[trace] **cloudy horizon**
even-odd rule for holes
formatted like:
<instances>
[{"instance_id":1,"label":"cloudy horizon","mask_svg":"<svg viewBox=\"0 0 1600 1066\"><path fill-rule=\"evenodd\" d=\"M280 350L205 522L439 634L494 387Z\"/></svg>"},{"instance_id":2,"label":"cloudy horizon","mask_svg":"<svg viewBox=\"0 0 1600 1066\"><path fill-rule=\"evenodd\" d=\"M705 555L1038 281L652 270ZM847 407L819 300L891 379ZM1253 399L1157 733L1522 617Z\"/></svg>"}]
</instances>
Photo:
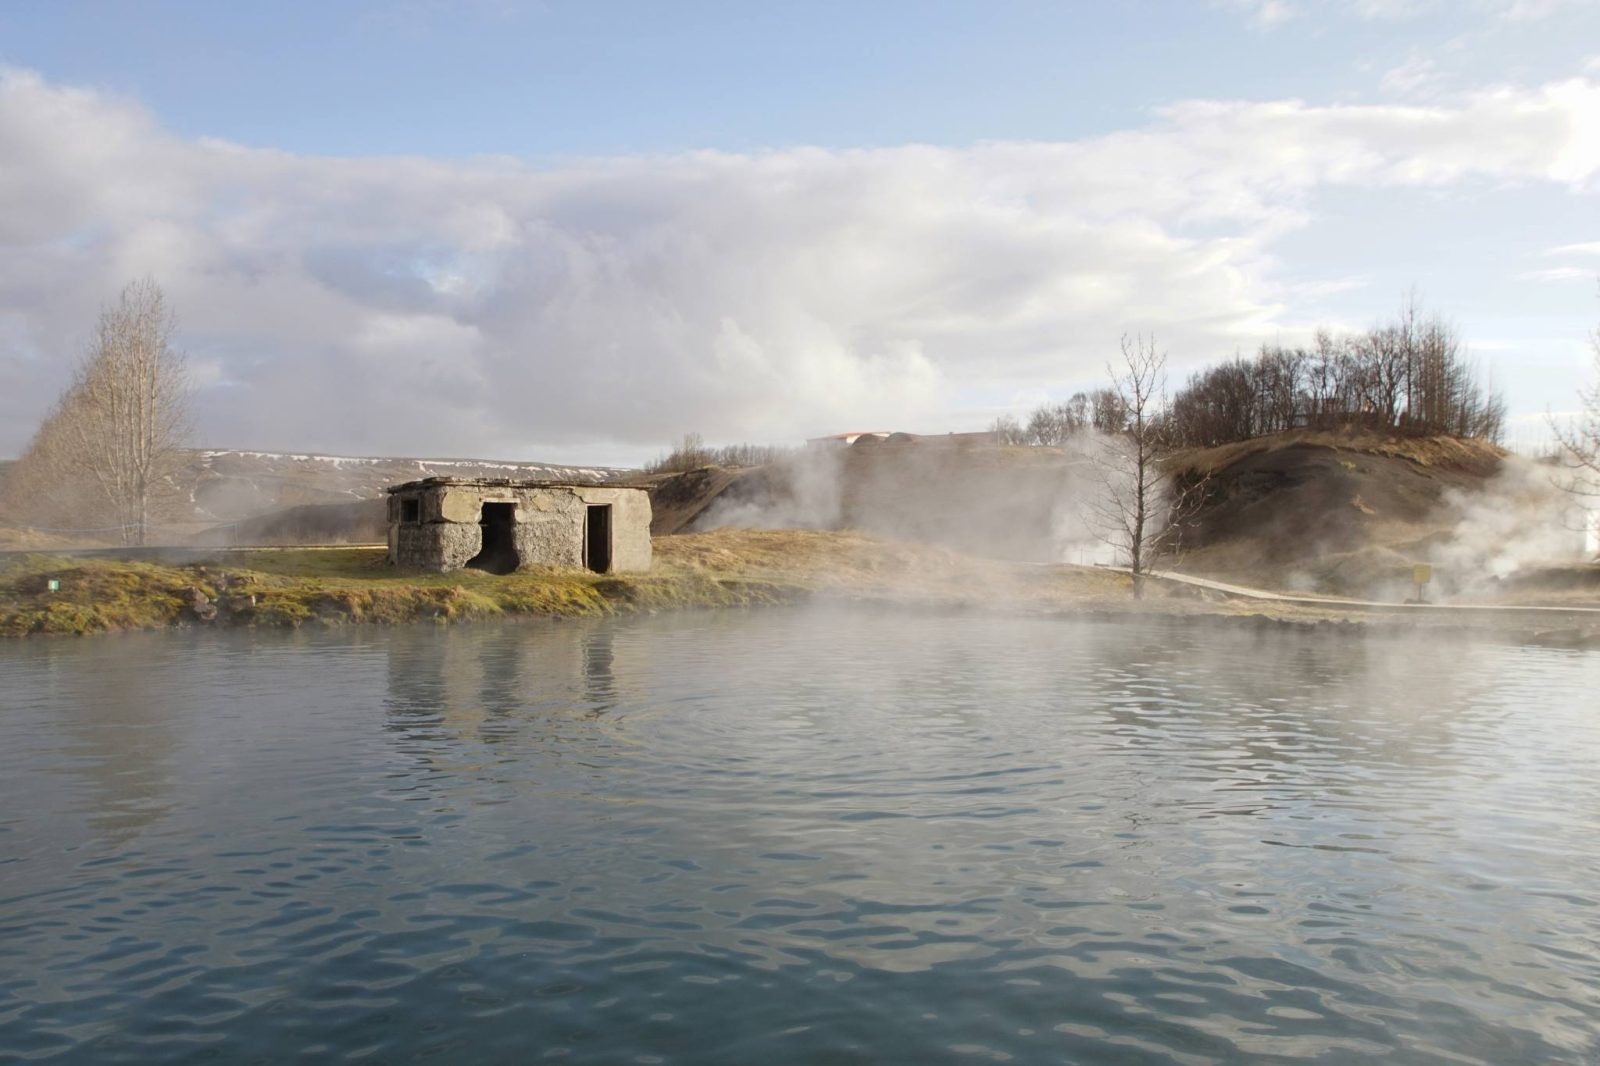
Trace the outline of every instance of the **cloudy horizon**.
<instances>
[{"instance_id":1,"label":"cloudy horizon","mask_svg":"<svg viewBox=\"0 0 1600 1066\"><path fill-rule=\"evenodd\" d=\"M1280 34L1316 34L1330 46L1379 19L1400 53L1357 74L1366 87L1297 85L1280 94L1218 74L1208 92L1178 91L1062 137L995 122L993 138L953 128L947 139L842 130L836 142L750 131L604 151L574 133L532 149L492 126L477 131L478 150L437 137L437 150L327 152L309 126L303 138L165 109L133 74L93 71L0 44L0 457L19 452L65 383L98 311L129 278L151 275L167 290L198 385L196 443L208 447L634 463L689 431L715 442L783 442L845 429L967 430L1101 381L1122 333L1152 333L1170 354L1172 379L1265 342L1301 342L1318 326L1361 329L1393 313L1409 291L1457 324L1473 355L1509 396L1515 438L1570 403L1586 366L1587 334L1600 319L1600 56L1563 53L1575 25L1595 25L1580 4L1479 2L1470 27L1438 25L1437 4L1220 3L1206 17L1259 51ZM1481 68L1489 31L1549 38L1551 68ZM426 5L389 5L386 14L428 20Z\"/></svg>"}]
</instances>

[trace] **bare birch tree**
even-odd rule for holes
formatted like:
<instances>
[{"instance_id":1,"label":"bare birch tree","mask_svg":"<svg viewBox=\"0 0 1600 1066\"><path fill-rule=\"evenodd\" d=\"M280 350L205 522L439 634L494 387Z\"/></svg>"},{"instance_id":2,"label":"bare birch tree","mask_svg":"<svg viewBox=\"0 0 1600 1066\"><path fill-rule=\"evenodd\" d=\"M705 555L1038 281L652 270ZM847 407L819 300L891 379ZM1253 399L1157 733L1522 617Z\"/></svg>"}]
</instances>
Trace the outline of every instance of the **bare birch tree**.
<instances>
[{"instance_id":1,"label":"bare birch tree","mask_svg":"<svg viewBox=\"0 0 1600 1066\"><path fill-rule=\"evenodd\" d=\"M1174 471L1164 462L1170 455L1166 415L1165 374L1166 353L1158 348L1154 338L1124 336L1121 341L1122 369L1107 365L1122 424L1106 427L1095 458L1102 489L1090 506L1091 520L1104 540L1127 557L1133 581L1133 596L1143 597L1145 577L1156 557L1175 549L1178 534L1199 503L1204 485L1180 485Z\"/></svg>"},{"instance_id":2,"label":"bare birch tree","mask_svg":"<svg viewBox=\"0 0 1600 1066\"><path fill-rule=\"evenodd\" d=\"M1572 474L1566 487L1575 494L1600 500L1600 330L1596 330L1590 337L1595 376L1592 382L1578 391L1582 410L1571 423L1562 424L1551 418L1550 423L1562 452L1562 460Z\"/></svg>"},{"instance_id":3,"label":"bare birch tree","mask_svg":"<svg viewBox=\"0 0 1600 1066\"><path fill-rule=\"evenodd\" d=\"M152 499L180 465L190 429L190 391L184 357L170 346L177 322L159 286L151 279L129 282L114 305L101 312L93 341L54 417L59 420L69 465L88 476L104 494L125 543L144 544L149 530Z\"/></svg>"}]
</instances>

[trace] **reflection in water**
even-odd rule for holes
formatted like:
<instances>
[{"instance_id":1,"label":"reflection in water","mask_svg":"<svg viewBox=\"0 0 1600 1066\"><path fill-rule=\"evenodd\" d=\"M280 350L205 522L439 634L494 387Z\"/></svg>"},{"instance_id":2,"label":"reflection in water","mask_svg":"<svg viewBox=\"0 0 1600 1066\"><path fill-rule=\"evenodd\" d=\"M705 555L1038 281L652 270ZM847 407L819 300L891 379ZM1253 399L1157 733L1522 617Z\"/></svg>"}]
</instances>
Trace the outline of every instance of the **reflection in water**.
<instances>
[{"instance_id":1,"label":"reflection in water","mask_svg":"<svg viewBox=\"0 0 1600 1066\"><path fill-rule=\"evenodd\" d=\"M613 671L615 656L613 643L614 629L609 626L589 627L582 640L585 685L584 696L588 715L597 716L616 706L618 695L615 675Z\"/></svg>"},{"instance_id":2,"label":"reflection in water","mask_svg":"<svg viewBox=\"0 0 1600 1066\"><path fill-rule=\"evenodd\" d=\"M42 684L33 697L59 714L64 741L55 771L80 776L92 787L81 806L90 827L114 840L124 841L168 812L168 777L179 740L174 731L168 701L183 698L183 662L166 647L143 638L108 642L102 658L92 662L79 655L63 654L64 645L46 641L39 655Z\"/></svg>"},{"instance_id":3,"label":"reflection in water","mask_svg":"<svg viewBox=\"0 0 1600 1066\"><path fill-rule=\"evenodd\" d=\"M1127 1061L1593 1062L1600 1049L1600 723L1591 712L1600 656L1487 644L1462 647L1261 630L789 611L547 625L13 645L0 652L6 711L0 723L0 1055L107 1061L318 1058L629 1061Z\"/></svg>"},{"instance_id":4,"label":"reflection in water","mask_svg":"<svg viewBox=\"0 0 1600 1066\"><path fill-rule=\"evenodd\" d=\"M615 706L620 696L615 669L614 624L575 622L559 626L554 634L548 626L516 626L396 631L388 655L387 707L395 730L411 735L436 727L435 736L496 742L514 734L531 709L546 710L560 717L597 716Z\"/></svg>"}]
</instances>

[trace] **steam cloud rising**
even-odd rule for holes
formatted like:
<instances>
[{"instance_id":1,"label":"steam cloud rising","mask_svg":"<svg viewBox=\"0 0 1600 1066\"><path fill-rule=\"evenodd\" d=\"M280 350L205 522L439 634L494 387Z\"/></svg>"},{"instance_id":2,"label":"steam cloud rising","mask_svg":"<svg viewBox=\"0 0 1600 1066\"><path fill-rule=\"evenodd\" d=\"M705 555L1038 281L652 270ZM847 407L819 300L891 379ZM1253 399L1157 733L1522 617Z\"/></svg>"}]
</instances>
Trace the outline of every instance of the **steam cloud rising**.
<instances>
[{"instance_id":1,"label":"steam cloud rising","mask_svg":"<svg viewBox=\"0 0 1600 1066\"><path fill-rule=\"evenodd\" d=\"M1508 455L1500 470L1479 492L1452 491L1443 505L1460 516L1450 539L1434 548L1431 562L1449 572L1464 592L1482 591L1528 567L1571 563L1582 557L1586 549L1585 526L1589 516L1583 501L1559 488L1555 468Z\"/></svg>"},{"instance_id":2,"label":"steam cloud rising","mask_svg":"<svg viewBox=\"0 0 1600 1066\"><path fill-rule=\"evenodd\" d=\"M697 518L693 528L854 528L896 539L939 544L988 556L1037 562L1108 563L1117 561L1116 537L1103 518L1108 491L1128 492L1129 471L1106 459L1107 441L1086 432L1067 451L971 449L941 443L936 436L921 443L807 447L760 473L751 489L728 491Z\"/></svg>"},{"instance_id":3,"label":"steam cloud rising","mask_svg":"<svg viewBox=\"0 0 1600 1066\"><path fill-rule=\"evenodd\" d=\"M1588 79L1487 92L1438 108L1190 101L1160 111L1147 127L1076 142L725 153L573 161L541 170L509 159L319 158L174 136L135 104L10 70L0 76L0 455L18 451L63 383L97 307L128 278L150 273L167 288L202 387L201 443L357 453L523 455L625 462L692 428L715 440L784 440L847 428L981 428L995 409L1042 384L1096 376L1121 331L1158 328L1173 351L1198 360L1228 353L1285 325L1272 243L1305 220L1308 197L1325 185L1441 185L1473 178L1541 180L1581 191L1600 173L1600 85Z\"/></svg>"}]
</instances>

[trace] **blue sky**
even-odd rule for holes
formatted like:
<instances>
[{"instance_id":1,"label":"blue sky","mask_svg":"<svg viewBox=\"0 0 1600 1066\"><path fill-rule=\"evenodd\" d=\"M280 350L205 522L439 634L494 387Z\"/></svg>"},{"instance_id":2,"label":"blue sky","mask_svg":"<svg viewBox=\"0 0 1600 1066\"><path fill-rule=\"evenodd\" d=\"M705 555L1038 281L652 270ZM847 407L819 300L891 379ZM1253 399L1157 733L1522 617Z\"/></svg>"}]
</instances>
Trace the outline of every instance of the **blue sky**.
<instances>
[{"instance_id":1,"label":"blue sky","mask_svg":"<svg viewBox=\"0 0 1600 1066\"><path fill-rule=\"evenodd\" d=\"M1317 325L1364 326L1393 310L1409 288L1456 323L1534 437L1543 410L1571 404L1600 304L1600 122L1600 5L1582 0L1227 0L1215 3L811 4L415 3L360 4L59 3L0 6L0 228L0 454L17 451L65 379L96 310L128 276L153 273L177 303L204 400L199 429L207 444L359 452L423 451L636 461L687 430L714 440L785 439L866 425L927 430L978 428L998 413L1095 383L1122 330L1153 330L1170 348L1174 375L1266 340L1296 341Z\"/></svg>"},{"instance_id":2,"label":"blue sky","mask_svg":"<svg viewBox=\"0 0 1600 1066\"><path fill-rule=\"evenodd\" d=\"M1103 132L1138 120L1142 108L1205 91L1216 75L1199 56L1229 54L1238 91L1340 91L1341 63L1304 64L1258 33L1239 36L1237 16L1200 5L1096 5L1093 11L1064 4L569 4L209 5L167 4L17 5L4 21L7 57L59 81L98 85L142 100L178 132L317 154L417 153L455 155L509 153L531 158L712 148L739 150L807 144L850 147L921 142L957 145L991 139L1051 139Z\"/></svg>"},{"instance_id":3,"label":"blue sky","mask_svg":"<svg viewBox=\"0 0 1600 1066\"><path fill-rule=\"evenodd\" d=\"M1319 3L1304 15L1265 23L1251 6L1197 2L1054 3L824 2L795 5L750 3L462 2L216 4L165 2L15 4L0 13L0 57L62 83L94 86L140 100L176 132L313 154L511 154L535 160L577 155L794 146L869 147L915 142L959 146L987 140L1054 140L1103 133L1139 123L1151 107L1194 97L1371 99L1383 74L1404 64L1415 50L1462 49L1454 62L1490 80L1575 72L1600 44L1600 19L1591 3L1524 20L1460 19L1466 3L1398 4L1392 17L1368 17Z\"/></svg>"}]
</instances>

